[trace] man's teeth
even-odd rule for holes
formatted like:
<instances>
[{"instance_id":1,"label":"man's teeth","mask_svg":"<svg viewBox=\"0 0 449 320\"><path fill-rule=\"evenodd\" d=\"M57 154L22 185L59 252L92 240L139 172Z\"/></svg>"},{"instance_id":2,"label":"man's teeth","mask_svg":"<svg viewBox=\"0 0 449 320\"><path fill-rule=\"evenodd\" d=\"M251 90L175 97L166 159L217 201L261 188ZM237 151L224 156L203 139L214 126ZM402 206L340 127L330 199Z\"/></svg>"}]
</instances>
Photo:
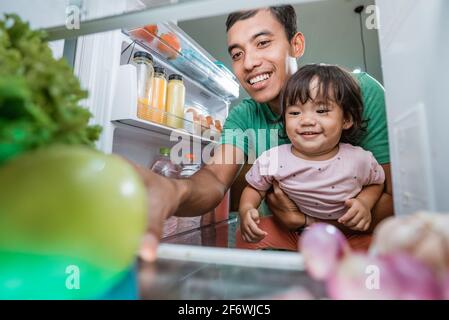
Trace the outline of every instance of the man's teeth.
<instances>
[{"instance_id":1,"label":"man's teeth","mask_svg":"<svg viewBox=\"0 0 449 320\"><path fill-rule=\"evenodd\" d=\"M268 79L270 76L271 75L267 73L265 74L259 75L255 77L250 79L249 81L251 85L264 80Z\"/></svg>"}]
</instances>

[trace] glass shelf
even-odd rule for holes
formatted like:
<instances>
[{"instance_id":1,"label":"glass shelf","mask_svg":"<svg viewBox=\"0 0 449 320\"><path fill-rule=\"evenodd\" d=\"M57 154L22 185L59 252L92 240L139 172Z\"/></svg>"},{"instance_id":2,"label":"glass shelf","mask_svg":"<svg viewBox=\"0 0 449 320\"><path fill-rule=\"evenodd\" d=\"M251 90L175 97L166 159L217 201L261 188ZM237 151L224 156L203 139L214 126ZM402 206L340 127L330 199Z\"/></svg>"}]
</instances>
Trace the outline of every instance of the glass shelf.
<instances>
[{"instance_id":1,"label":"glass shelf","mask_svg":"<svg viewBox=\"0 0 449 320\"><path fill-rule=\"evenodd\" d=\"M168 137L174 136L183 138L184 139L191 139L195 142L199 142L203 144L218 144L221 133L222 132L212 127L207 128L196 121L190 121L189 119L178 117L175 115L170 113L164 112L161 120L159 120L159 116L155 113L162 111L157 110L151 116L158 119L154 121L140 118L136 116L122 119L116 119L112 122L123 124L137 128L139 128L149 132L154 132L162 135ZM182 124L182 127L170 126L166 124L169 118L176 126L177 123Z\"/></svg>"},{"instance_id":2,"label":"glass shelf","mask_svg":"<svg viewBox=\"0 0 449 320\"><path fill-rule=\"evenodd\" d=\"M165 61L180 72L198 82L217 95L227 100L232 100L238 98L239 94L239 85L234 75L220 62L216 60L202 48L182 30L174 24L170 22L149 25L139 28L122 31L132 39L137 42L142 46L149 49L149 51Z\"/></svg>"}]
</instances>

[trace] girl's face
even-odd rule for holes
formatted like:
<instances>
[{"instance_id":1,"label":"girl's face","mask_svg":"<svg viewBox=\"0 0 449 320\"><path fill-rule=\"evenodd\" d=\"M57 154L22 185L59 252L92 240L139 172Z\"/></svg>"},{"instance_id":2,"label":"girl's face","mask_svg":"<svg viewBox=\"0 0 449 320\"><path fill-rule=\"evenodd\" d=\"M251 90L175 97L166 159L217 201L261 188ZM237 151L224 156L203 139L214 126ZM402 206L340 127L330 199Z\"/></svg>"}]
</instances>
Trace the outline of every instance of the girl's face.
<instances>
[{"instance_id":1,"label":"girl's face","mask_svg":"<svg viewBox=\"0 0 449 320\"><path fill-rule=\"evenodd\" d=\"M345 119L342 108L330 99L326 105L317 95L318 89L318 80L313 80L310 85L311 98L304 104L299 103L287 107L285 113L285 126L286 132L297 154L304 158L314 159L318 158L323 160L327 157L332 157L338 145L343 129L349 129L352 125L351 119Z\"/></svg>"}]
</instances>

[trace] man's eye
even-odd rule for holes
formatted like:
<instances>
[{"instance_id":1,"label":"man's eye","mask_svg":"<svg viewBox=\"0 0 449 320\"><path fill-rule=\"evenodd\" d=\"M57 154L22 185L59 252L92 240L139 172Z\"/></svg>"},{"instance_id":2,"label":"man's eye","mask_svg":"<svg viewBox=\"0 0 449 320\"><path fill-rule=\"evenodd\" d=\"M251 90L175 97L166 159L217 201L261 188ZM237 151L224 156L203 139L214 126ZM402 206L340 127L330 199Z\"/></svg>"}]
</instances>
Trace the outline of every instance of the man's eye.
<instances>
[{"instance_id":1,"label":"man's eye","mask_svg":"<svg viewBox=\"0 0 449 320\"><path fill-rule=\"evenodd\" d=\"M238 52L236 53L231 56L232 60L236 60L240 58L242 54L242 52Z\"/></svg>"},{"instance_id":2,"label":"man's eye","mask_svg":"<svg viewBox=\"0 0 449 320\"><path fill-rule=\"evenodd\" d=\"M268 40L263 40L265 41L261 41L258 43L258 47L265 47L272 41Z\"/></svg>"}]
</instances>

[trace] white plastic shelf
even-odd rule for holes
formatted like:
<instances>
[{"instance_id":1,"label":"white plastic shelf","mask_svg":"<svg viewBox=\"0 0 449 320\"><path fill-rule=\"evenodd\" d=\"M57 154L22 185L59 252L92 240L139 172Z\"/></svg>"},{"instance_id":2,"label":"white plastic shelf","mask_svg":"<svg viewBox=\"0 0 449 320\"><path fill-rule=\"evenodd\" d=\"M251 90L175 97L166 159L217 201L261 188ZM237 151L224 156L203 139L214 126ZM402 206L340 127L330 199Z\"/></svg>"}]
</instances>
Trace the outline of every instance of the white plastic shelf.
<instances>
[{"instance_id":1,"label":"white plastic shelf","mask_svg":"<svg viewBox=\"0 0 449 320\"><path fill-rule=\"evenodd\" d=\"M190 133L182 129L175 129L164 125L143 120L136 118L132 118L130 117L126 119L119 119L112 121L115 123L122 124L145 130L148 132L154 133L165 136L168 138L171 137L180 137L179 138L191 141L195 143L210 144L208 143L218 144L220 135L218 133L214 135L210 138L207 136L201 136Z\"/></svg>"}]
</instances>

